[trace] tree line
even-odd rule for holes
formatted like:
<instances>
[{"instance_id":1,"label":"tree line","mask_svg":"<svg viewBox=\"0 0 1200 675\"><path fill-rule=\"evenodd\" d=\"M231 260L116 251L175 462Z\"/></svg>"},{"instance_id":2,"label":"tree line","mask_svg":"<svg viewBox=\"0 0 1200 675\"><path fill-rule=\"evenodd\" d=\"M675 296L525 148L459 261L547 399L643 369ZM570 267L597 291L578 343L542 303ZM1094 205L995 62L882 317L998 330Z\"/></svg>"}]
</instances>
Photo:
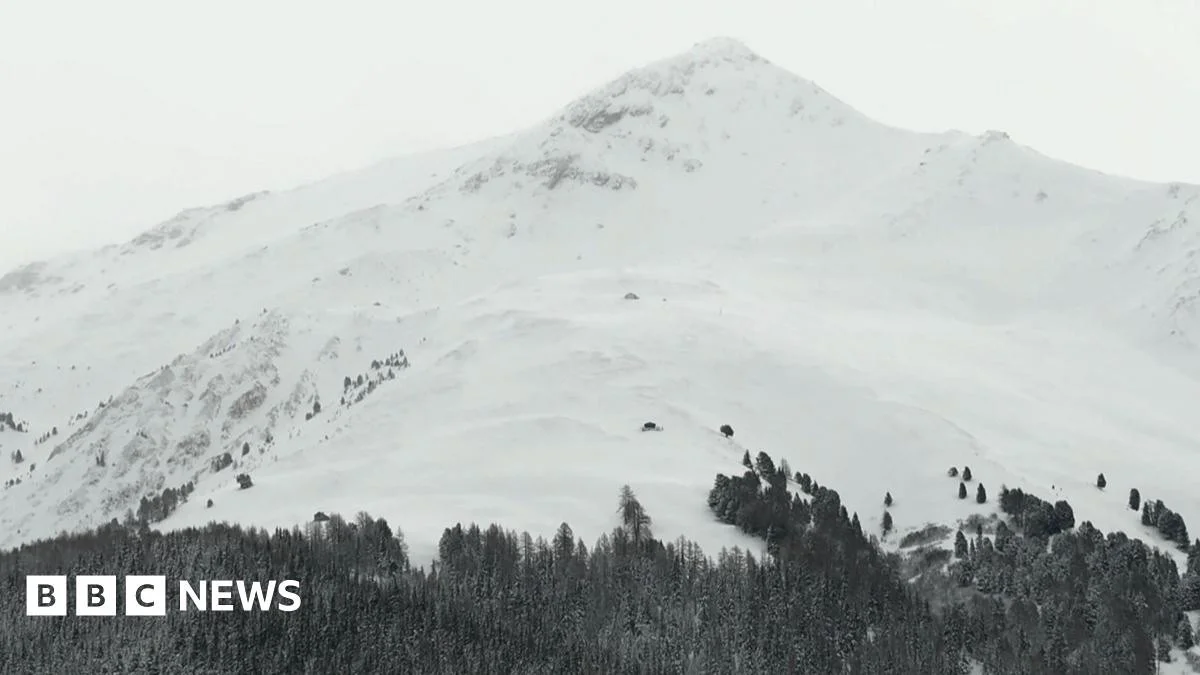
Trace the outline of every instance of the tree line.
<instances>
[{"instance_id":1,"label":"tree line","mask_svg":"<svg viewBox=\"0 0 1200 675\"><path fill-rule=\"evenodd\" d=\"M300 580L303 605L297 612L170 612L166 618L25 617L18 607L0 614L0 672L189 673L796 673L963 674L981 664L987 673L1150 673L1171 648L1194 640L1182 611L1200 608L1200 556L1193 554L1182 572L1170 558L1120 533L1104 535L1085 521L1076 528L1066 509L1002 489L1000 503L1025 516L953 537L963 544L950 551L936 541L906 558L884 552L832 489L762 454L741 477L717 476L707 502L715 517L764 540L770 554L760 557L733 547L711 557L685 537L670 542L654 537L654 520L627 485L617 495L611 529L589 546L564 522L549 540L491 525L455 524L442 532L436 560L428 568L411 564L403 532L364 513L349 521L334 513L304 527L269 531L220 523L159 534L142 523L112 523L87 533L64 535L0 554L0 597L23 599L25 574L164 574L170 579Z\"/></svg>"}]
</instances>

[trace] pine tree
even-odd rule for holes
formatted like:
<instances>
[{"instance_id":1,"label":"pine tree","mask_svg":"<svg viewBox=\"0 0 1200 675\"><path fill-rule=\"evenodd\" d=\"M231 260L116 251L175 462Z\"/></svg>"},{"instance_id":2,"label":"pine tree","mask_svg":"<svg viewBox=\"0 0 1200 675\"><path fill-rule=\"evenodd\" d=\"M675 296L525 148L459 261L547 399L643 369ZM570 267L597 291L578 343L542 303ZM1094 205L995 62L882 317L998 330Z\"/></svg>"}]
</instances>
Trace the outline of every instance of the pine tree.
<instances>
[{"instance_id":1,"label":"pine tree","mask_svg":"<svg viewBox=\"0 0 1200 675\"><path fill-rule=\"evenodd\" d=\"M1180 619L1178 624L1175 637L1177 645L1183 650L1188 650L1195 646L1195 635L1189 619L1185 616Z\"/></svg>"},{"instance_id":2,"label":"pine tree","mask_svg":"<svg viewBox=\"0 0 1200 675\"><path fill-rule=\"evenodd\" d=\"M744 454L742 461L742 463L745 467L749 469L753 469L753 466L750 455L748 449Z\"/></svg>"},{"instance_id":3,"label":"pine tree","mask_svg":"<svg viewBox=\"0 0 1200 675\"><path fill-rule=\"evenodd\" d=\"M1129 506L1131 510L1138 511L1140 508L1141 498L1139 490L1136 488L1131 488L1129 495Z\"/></svg>"},{"instance_id":4,"label":"pine tree","mask_svg":"<svg viewBox=\"0 0 1200 675\"><path fill-rule=\"evenodd\" d=\"M1056 528L1060 531L1071 529L1075 526L1075 519L1072 507L1064 500L1055 502L1053 511Z\"/></svg>"},{"instance_id":5,"label":"pine tree","mask_svg":"<svg viewBox=\"0 0 1200 675\"><path fill-rule=\"evenodd\" d=\"M636 544L652 538L651 528L652 520L637 499L629 485L624 485L621 489L619 500L619 506L618 511L621 515L622 525Z\"/></svg>"},{"instance_id":6,"label":"pine tree","mask_svg":"<svg viewBox=\"0 0 1200 675\"><path fill-rule=\"evenodd\" d=\"M959 471L957 467L951 466L947 472L947 476L952 477L958 477Z\"/></svg>"},{"instance_id":7,"label":"pine tree","mask_svg":"<svg viewBox=\"0 0 1200 675\"><path fill-rule=\"evenodd\" d=\"M707 502L710 508L721 518L723 507L729 499L730 478L722 474L717 474L713 487L710 491Z\"/></svg>"},{"instance_id":8,"label":"pine tree","mask_svg":"<svg viewBox=\"0 0 1200 675\"><path fill-rule=\"evenodd\" d=\"M962 481L968 482L972 480L972 473L969 467L964 467L962 474Z\"/></svg>"},{"instance_id":9,"label":"pine tree","mask_svg":"<svg viewBox=\"0 0 1200 675\"><path fill-rule=\"evenodd\" d=\"M769 479L775 473L776 469L774 462L766 452L760 451L757 456L755 462L757 472L764 480Z\"/></svg>"},{"instance_id":10,"label":"pine tree","mask_svg":"<svg viewBox=\"0 0 1200 675\"><path fill-rule=\"evenodd\" d=\"M1107 483L1106 479L1103 473L1100 473L1097 478L1096 484L1097 488L1102 489L1106 487Z\"/></svg>"},{"instance_id":11,"label":"pine tree","mask_svg":"<svg viewBox=\"0 0 1200 675\"><path fill-rule=\"evenodd\" d=\"M960 484L958 494L958 499L967 499L967 489L965 483L960 481Z\"/></svg>"},{"instance_id":12,"label":"pine tree","mask_svg":"<svg viewBox=\"0 0 1200 675\"><path fill-rule=\"evenodd\" d=\"M893 528L893 520L890 512L885 510L882 520L882 530L884 535L885 535L891 532Z\"/></svg>"},{"instance_id":13,"label":"pine tree","mask_svg":"<svg viewBox=\"0 0 1200 675\"><path fill-rule=\"evenodd\" d=\"M976 500L978 504L984 504L987 500L987 495L984 486L981 482L977 488Z\"/></svg>"},{"instance_id":14,"label":"pine tree","mask_svg":"<svg viewBox=\"0 0 1200 675\"><path fill-rule=\"evenodd\" d=\"M1171 512L1171 523L1170 530L1164 533L1169 539L1177 543L1181 549L1187 550L1190 543L1190 537L1184 520L1182 516L1175 512Z\"/></svg>"},{"instance_id":15,"label":"pine tree","mask_svg":"<svg viewBox=\"0 0 1200 675\"><path fill-rule=\"evenodd\" d=\"M891 494L888 491L885 495L884 502L885 507L890 507L893 503L893 499Z\"/></svg>"},{"instance_id":16,"label":"pine tree","mask_svg":"<svg viewBox=\"0 0 1200 675\"><path fill-rule=\"evenodd\" d=\"M1180 609L1183 611L1189 611L1200 610L1200 575L1192 573L1188 573L1181 578L1179 590L1178 594L1180 602Z\"/></svg>"},{"instance_id":17,"label":"pine tree","mask_svg":"<svg viewBox=\"0 0 1200 675\"><path fill-rule=\"evenodd\" d=\"M562 561L570 560L575 550L576 544L573 531L567 523L563 521L556 532L553 542L553 550L556 559Z\"/></svg>"},{"instance_id":18,"label":"pine tree","mask_svg":"<svg viewBox=\"0 0 1200 675\"><path fill-rule=\"evenodd\" d=\"M813 494L814 490L814 483L810 475L806 473L801 474L797 473L796 481L804 493L809 494Z\"/></svg>"},{"instance_id":19,"label":"pine tree","mask_svg":"<svg viewBox=\"0 0 1200 675\"><path fill-rule=\"evenodd\" d=\"M968 545L968 541L961 529L956 532L954 548L955 557L961 559L967 557L969 550Z\"/></svg>"},{"instance_id":20,"label":"pine tree","mask_svg":"<svg viewBox=\"0 0 1200 675\"><path fill-rule=\"evenodd\" d=\"M1143 526L1153 526L1154 522L1152 511L1152 504L1148 501L1143 503L1141 522Z\"/></svg>"},{"instance_id":21,"label":"pine tree","mask_svg":"<svg viewBox=\"0 0 1200 675\"><path fill-rule=\"evenodd\" d=\"M1013 532L1009 527L1005 521L1001 520L997 523L995 534L995 547L999 550L1003 550L1010 543L1014 536Z\"/></svg>"}]
</instances>

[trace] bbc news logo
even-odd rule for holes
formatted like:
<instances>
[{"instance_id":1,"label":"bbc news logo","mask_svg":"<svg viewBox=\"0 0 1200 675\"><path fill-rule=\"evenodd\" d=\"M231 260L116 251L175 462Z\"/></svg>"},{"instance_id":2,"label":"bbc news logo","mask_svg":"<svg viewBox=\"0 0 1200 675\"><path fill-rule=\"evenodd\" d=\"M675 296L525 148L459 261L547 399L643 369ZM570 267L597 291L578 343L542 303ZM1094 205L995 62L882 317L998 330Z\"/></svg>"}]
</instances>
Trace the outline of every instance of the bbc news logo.
<instances>
[{"instance_id":1,"label":"bbc news logo","mask_svg":"<svg viewBox=\"0 0 1200 675\"><path fill-rule=\"evenodd\" d=\"M169 602L167 577L163 576L132 575L124 577L123 587L124 616L166 616L169 605L177 606L180 612L197 611L294 611L300 608L299 583L294 580L259 582L224 580L196 582L179 581L174 603ZM118 612L118 578L114 576L92 576L75 575L74 614L81 616L116 616ZM68 576L31 575L26 577L26 616L66 616L68 612Z\"/></svg>"}]
</instances>

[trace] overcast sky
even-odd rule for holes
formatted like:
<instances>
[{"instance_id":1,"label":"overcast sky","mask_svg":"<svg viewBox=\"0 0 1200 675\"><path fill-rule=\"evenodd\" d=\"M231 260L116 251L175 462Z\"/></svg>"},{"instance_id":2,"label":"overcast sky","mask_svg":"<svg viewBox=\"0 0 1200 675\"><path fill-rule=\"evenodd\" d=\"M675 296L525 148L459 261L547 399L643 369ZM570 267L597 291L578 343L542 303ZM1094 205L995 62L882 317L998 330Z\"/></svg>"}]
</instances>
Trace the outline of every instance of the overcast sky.
<instances>
[{"instance_id":1,"label":"overcast sky","mask_svg":"<svg viewBox=\"0 0 1200 675\"><path fill-rule=\"evenodd\" d=\"M1078 164L1139 178L1200 182L1200 3L1193 0L829 0L821 3L798 0L607 0L598 3L540 0L406 2L402 1L216 0L188 3L165 0L0 0L0 267L73 248L121 241L189 207L219 202L261 189L281 189L405 152L459 144L534 124L566 102L628 69L714 36L734 36L765 57L817 83L859 110L889 124L923 130L1007 131L1019 142Z\"/></svg>"}]
</instances>

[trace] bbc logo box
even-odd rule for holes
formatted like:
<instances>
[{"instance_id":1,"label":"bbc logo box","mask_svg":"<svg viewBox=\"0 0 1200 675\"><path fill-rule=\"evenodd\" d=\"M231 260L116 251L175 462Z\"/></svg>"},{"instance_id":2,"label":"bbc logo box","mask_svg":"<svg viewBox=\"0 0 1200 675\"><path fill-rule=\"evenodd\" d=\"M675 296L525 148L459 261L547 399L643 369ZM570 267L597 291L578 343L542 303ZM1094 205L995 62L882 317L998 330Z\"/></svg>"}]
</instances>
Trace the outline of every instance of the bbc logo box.
<instances>
[{"instance_id":1,"label":"bbc logo box","mask_svg":"<svg viewBox=\"0 0 1200 675\"><path fill-rule=\"evenodd\" d=\"M80 575L75 577L74 614L81 616L116 616L119 602L118 587L118 578L114 576ZM133 575L124 577L124 616L165 616L167 611L167 581L165 576ZM70 602L68 595L68 576L31 575L26 577L26 616L67 616Z\"/></svg>"},{"instance_id":2,"label":"bbc logo box","mask_svg":"<svg viewBox=\"0 0 1200 675\"><path fill-rule=\"evenodd\" d=\"M74 594L69 596L69 580L67 576L28 575L26 579L26 616L66 616L72 604L76 616L116 616L122 604L124 616L166 616L169 603L167 577L152 575L130 575L123 578L123 595L118 590L118 577L81 575L74 577ZM258 582L215 580L194 583L181 580L178 584L178 611L269 611L274 608L286 612L294 611L300 607L299 582L294 580Z\"/></svg>"}]
</instances>

